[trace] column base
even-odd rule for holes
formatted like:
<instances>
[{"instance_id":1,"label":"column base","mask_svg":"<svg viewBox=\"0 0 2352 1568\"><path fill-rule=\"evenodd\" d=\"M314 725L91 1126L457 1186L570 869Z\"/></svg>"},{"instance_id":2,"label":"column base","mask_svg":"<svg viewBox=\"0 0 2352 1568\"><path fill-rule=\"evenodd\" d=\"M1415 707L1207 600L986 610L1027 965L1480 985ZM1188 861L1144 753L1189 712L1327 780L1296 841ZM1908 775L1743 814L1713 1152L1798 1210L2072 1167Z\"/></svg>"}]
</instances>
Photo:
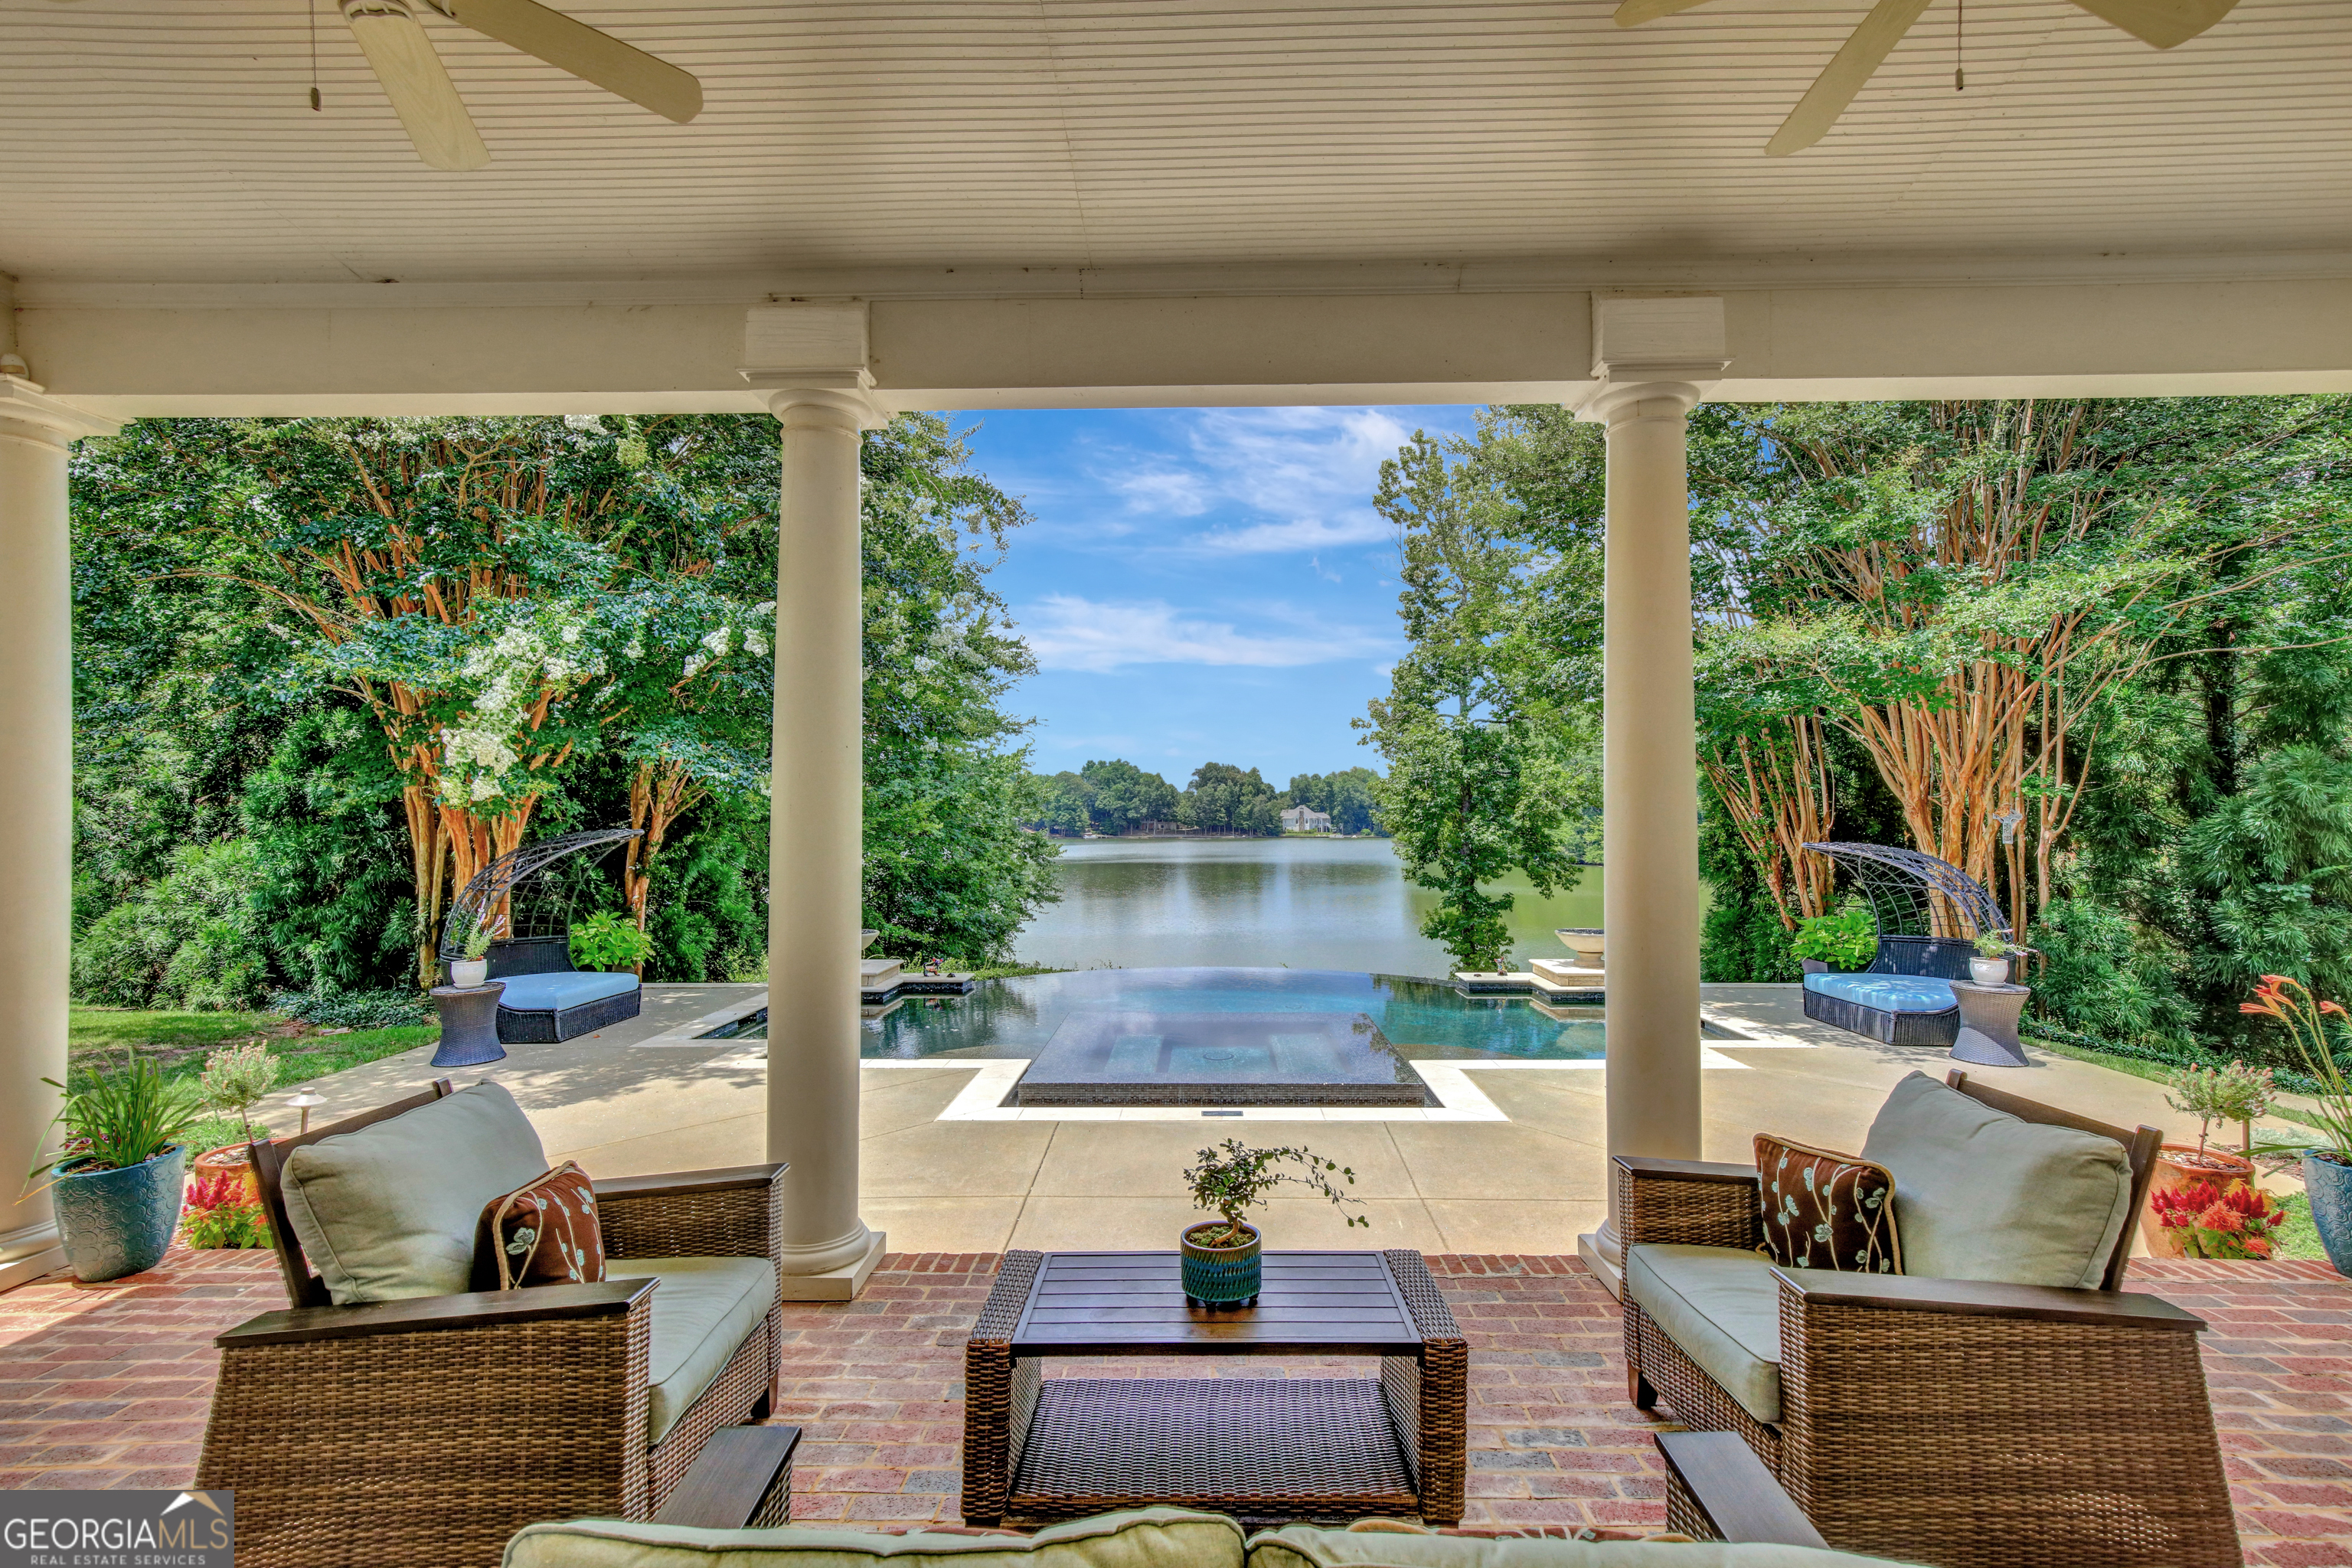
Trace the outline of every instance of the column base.
<instances>
[{"instance_id":1,"label":"column base","mask_svg":"<svg viewBox=\"0 0 2352 1568\"><path fill-rule=\"evenodd\" d=\"M1622 1300L1623 1294L1623 1247L1611 1222L1606 1221L1594 1232L1578 1236L1578 1257L1612 1295Z\"/></svg>"},{"instance_id":2,"label":"column base","mask_svg":"<svg viewBox=\"0 0 2352 1568\"><path fill-rule=\"evenodd\" d=\"M789 1301L844 1301L856 1299L865 1287L886 1250L887 1232L869 1231L866 1249L854 1261L834 1268L812 1274L783 1274L779 1284L781 1299Z\"/></svg>"},{"instance_id":3,"label":"column base","mask_svg":"<svg viewBox=\"0 0 2352 1568\"><path fill-rule=\"evenodd\" d=\"M65 1268L68 1265L55 1223L47 1223L0 1237L0 1291L5 1291Z\"/></svg>"}]
</instances>

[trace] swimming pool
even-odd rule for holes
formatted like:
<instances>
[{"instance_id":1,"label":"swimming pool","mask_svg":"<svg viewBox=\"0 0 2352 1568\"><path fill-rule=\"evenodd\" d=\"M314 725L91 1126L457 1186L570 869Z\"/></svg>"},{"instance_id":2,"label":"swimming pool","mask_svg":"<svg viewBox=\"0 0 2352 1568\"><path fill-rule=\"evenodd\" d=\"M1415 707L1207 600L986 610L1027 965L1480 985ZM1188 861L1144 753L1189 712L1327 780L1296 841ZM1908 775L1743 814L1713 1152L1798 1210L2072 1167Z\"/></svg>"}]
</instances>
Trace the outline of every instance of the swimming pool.
<instances>
[{"instance_id":1,"label":"swimming pool","mask_svg":"<svg viewBox=\"0 0 2352 1568\"><path fill-rule=\"evenodd\" d=\"M915 1059L948 1056L979 1058L1034 1058L1072 1014L1092 1012L1131 1014L1366 1014L1388 1040L1411 1056L1435 1058L1548 1060L1596 1059L1605 1054L1600 1008L1543 1010L1525 997L1466 997L1446 983L1345 971L1227 968L1097 969L983 982L966 997L908 998L865 1022L860 1056L872 1059ZM764 1014L726 1030L720 1038L765 1037Z\"/></svg>"}]
</instances>

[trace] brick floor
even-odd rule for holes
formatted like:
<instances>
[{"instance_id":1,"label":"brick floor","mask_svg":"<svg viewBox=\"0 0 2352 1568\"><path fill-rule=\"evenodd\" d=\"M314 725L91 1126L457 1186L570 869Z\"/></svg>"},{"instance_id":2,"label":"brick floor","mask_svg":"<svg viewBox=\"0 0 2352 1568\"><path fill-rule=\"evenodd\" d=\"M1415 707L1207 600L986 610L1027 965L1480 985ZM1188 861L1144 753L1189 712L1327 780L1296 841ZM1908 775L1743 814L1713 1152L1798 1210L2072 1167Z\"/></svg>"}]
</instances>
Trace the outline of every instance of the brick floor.
<instances>
[{"instance_id":1,"label":"brick floor","mask_svg":"<svg viewBox=\"0 0 2352 1568\"><path fill-rule=\"evenodd\" d=\"M215 1369L210 1334L284 1301L270 1254L175 1251L153 1272L93 1289L57 1277L0 1295L0 1487L150 1487L184 1484L191 1477ZM1654 1421L1625 1403L1616 1305L1570 1258L1440 1256L1430 1262L1472 1345L1470 1523L1663 1524ZM960 1480L961 1343L998 1260L993 1255L892 1255L858 1302L787 1309L783 1418L806 1430L796 1475L795 1517L885 1525L955 1520ZM2281 1568L2352 1567L2352 1286L2321 1263L2263 1265L2142 1261L2131 1280L2206 1318L2205 1359L2249 1562ZM1347 1363L1305 1358L1231 1359L1204 1363L1223 1375L1297 1375ZM1056 1373L1149 1373L1154 1362L1057 1363Z\"/></svg>"}]
</instances>

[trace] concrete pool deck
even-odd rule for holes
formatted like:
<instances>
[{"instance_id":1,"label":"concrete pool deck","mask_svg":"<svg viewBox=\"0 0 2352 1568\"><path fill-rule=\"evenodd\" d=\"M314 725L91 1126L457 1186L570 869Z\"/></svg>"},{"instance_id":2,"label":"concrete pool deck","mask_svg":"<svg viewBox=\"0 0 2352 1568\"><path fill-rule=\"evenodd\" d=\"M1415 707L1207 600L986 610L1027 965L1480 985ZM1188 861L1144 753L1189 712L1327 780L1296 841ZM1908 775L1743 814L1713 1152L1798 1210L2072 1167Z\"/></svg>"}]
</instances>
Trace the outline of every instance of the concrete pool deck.
<instances>
[{"instance_id":1,"label":"concrete pool deck","mask_svg":"<svg viewBox=\"0 0 2352 1568\"><path fill-rule=\"evenodd\" d=\"M1450 1063L1499 1114L1456 1119L1363 1109L1213 1118L1169 1109L953 1113L995 1062L967 1059L867 1063L861 1076L862 1215L896 1252L993 1253L1011 1247L1165 1247L1192 1215L1180 1178L1199 1148L1251 1121L1284 1122L1254 1131L1254 1141L1302 1143L1353 1170L1366 1230L1319 1200L1278 1199L1263 1223L1270 1246L1411 1247L1430 1254L1566 1254L1605 1214L1604 1099L1607 1075L1599 1063ZM449 1076L502 1082L531 1115L551 1160L574 1159L598 1177L722 1166L764 1160L765 1066L760 1040L695 1041L698 1021L746 1010L764 998L758 985L649 986L642 1017L559 1045L511 1046L507 1060ZM1706 985L1708 1016L1764 1037L1754 1043L1710 1037L1703 1078L1705 1158L1748 1162L1759 1130L1831 1149L1855 1150L1888 1089L1914 1069L1939 1077L1952 1065L1941 1050L1881 1045L1803 1019L1796 986ZM2038 1052L2030 1068L1971 1068L2007 1089L2116 1124L2159 1126L2171 1141L2195 1141L2195 1125L2167 1108L2160 1086L2126 1074ZM315 1125L415 1091L433 1077L427 1047L322 1079ZM278 1096L263 1107L274 1126L296 1124Z\"/></svg>"}]
</instances>

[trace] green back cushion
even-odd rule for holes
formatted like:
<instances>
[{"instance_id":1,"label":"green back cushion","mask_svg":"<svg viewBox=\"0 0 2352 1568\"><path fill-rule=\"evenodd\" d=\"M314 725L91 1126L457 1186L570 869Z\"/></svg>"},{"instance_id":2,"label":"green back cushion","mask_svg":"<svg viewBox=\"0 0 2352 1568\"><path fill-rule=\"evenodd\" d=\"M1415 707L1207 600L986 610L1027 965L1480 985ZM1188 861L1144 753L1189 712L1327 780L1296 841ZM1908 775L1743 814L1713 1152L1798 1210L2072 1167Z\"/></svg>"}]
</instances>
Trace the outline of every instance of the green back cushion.
<instances>
[{"instance_id":1,"label":"green back cushion","mask_svg":"<svg viewBox=\"0 0 2352 1568\"><path fill-rule=\"evenodd\" d=\"M337 1305L462 1293L468 1289L478 1219L486 1204L533 1180L548 1169L539 1137L509 1093L495 1083L482 1083L374 1125L297 1148L287 1161L281 1190L295 1235Z\"/></svg>"},{"instance_id":2,"label":"green back cushion","mask_svg":"<svg viewBox=\"0 0 2352 1568\"><path fill-rule=\"evenodd\" d=\"M2130 1212L2132 1178L2126 1150L2112 1139L2067 1128L2023 1121L1916 1072L1896 1084L1868 1131L1862 1157L1889 1169L1895 1180L1895 1216L1906 1272L1915 1276L2097 1289Z\"/></svg>"},{"instance_id":3,"label":"green back cushion","mask_svg":"<svg viewBox=\"0 0 2352 1568\"><path fill-rule=\"evenodd\" d=\"M1257 1535L1250 1543L1247 1568L1860 1568L1881 1561L1832 1552L1773 1544L1645 1542L1580 1542L1559 1539L1478 1539L1387 1531L1352 1531L1294 1526Z\"/></svg>"},{"instance_id":4,"label":"green back cushion","mask_svg":"<svg viewBox=\"0 0 2352 1568\"><path fill-rule=\"evenodd\" d=\"M509 1542L502 1568L1242 1568L1244 1538L1239 1525L1222 1515L1156 1507L1055 1525L1026 1537L912 1533L898 1537L862 1531L801 1527L730 1531L593 1520L530 1525Z\"/></svg>"}]
</instances>

